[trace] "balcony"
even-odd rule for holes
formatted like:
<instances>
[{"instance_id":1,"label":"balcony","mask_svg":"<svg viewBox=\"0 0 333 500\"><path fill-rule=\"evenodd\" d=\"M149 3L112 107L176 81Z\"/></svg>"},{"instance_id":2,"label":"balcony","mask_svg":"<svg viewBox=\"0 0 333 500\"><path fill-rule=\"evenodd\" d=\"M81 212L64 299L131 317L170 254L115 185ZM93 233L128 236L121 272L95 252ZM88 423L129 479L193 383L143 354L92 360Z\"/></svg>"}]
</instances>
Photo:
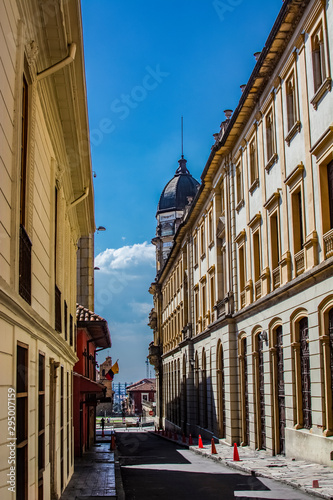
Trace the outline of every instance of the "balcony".
<instances>
[{"instance_id":1,"label":"balcony","mask_svg":"<svg viewBox=\"0 0 333 500\"><path fill-rule=\"evenodd\" d=\"M331 230L324 234L323 238L324 240L324 244L325 258L329 258L329 257L333 256L333 229L331 229Z\"/></svg>"},{"instance_id":2,"label":"balcony","mask_svg":"<svg viewBox=\"0 0 333 500\"><path fill-rule=\"evenodd\" d=\"M262 294L262 290L261 279L259 279L255 284L255 298L258 299L260 298Z\"/></svg>"},{"instance_id":3,"label":"balcony","mask_svg":"<svg viewBox=\"0 0 333 500\"><path fill-rule=\"evenodd\" d=\"M273 289L275 289L279 287L281 283L280 272L280 266L279 266L272 271L273 285Z\"/></svg>"},{"instance_id":4,"label":"balcony","mask_svg":"<svg viewBox=\"0 0 333 500\"><path fill-rule=\"evenodd\" d=\"M305 270L305 258L304 249L303 249L297 253L294 257L295 265L295 269L296 277L303 273Z\"/></svg>"},{"instance_id":5,"label":"balcony","mask_svg":"<svg viewBox=\"0 0 333 500\"><path fill-rule=\"evenodd\" d=\"M241 308L245 307L246 301L246 294L245 290L240 293L240 308Z\"/></svg>"}]
</instances>

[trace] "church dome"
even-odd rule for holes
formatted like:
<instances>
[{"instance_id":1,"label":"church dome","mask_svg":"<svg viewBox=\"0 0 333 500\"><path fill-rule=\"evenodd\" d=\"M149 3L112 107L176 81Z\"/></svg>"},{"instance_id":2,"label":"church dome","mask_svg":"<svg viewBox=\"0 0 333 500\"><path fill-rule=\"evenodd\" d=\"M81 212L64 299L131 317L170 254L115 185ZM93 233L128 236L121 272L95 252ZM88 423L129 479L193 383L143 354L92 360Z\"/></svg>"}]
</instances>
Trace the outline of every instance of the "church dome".
<instances>
[{"instance_id":1,"label":"church dome","mask_svg":"<svg viewBox=\"0 0 333 500\"><path fill-rule=\"evenodd\" d=\"M161 213L175 210L184 210L189 203L189 198L194 198L200 185L192 176L189 172L186 166L187 161L182 157L179 161L179 166L173 178L168 182L163 190L158 205L156 216Z\"/></svg>"}]
</instances>

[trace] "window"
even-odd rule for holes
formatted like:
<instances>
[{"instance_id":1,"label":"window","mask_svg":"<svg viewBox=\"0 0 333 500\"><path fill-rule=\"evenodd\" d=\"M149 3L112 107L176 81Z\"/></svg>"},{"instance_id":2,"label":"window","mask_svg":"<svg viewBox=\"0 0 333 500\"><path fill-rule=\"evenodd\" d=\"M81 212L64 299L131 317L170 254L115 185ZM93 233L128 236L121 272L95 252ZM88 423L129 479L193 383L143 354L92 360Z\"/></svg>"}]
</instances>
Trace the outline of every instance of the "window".
<instances>
[{"instance_id":1,"label":"window","mask_svg":"<svg viewBox=\"0 0 333 500\"><path fill-rule=\"evenodd\" d=\"M236 187L237 203L237 207L241 208L240 207L239 205L242 203L243 199L243 185L242 176L241 163L237 163L239 164L236 167Z\"/></svg>"},{"instance_id":2,"label":"window","mask_svg":"<svg viewBox=\"0 0 333 500\"><path fill-rule=\"evenodd\" d=\"M211 313L213 316L213 309L215 305L215 274L212 274L210 277L210 305Z\"/></svg>"},{"instance_id":3,"label":"window","mask_svg":"<svg viewBox=\"0 0 333 500\"><path fill-rule=\"evenodd\" d=\"M68 338L68 308L67 303L68 302L64 301L64 328L65 338L66 342Z\"/></svg>"},{"instance_id":4,"label":"window","mask_svg":"<svg viewBox=\"0 0 333 500\"><path fill-rule=\"evenodd\" d=\"M208 215L208 230L209 242L211 245L214 241L214 237L213 222L213 215L212 210L211 210Z\"/></svg>"},{"instance_id":5,"label":"window","mask_svg":"<svg viewBox=\"0 0 333 500\"><path fill-rule=\"evenodd\" d=\"M21 161L20 184L20 228L19 251L19 293L24 300L31 305L31 249L32 245L26 230L27 222L26 212L27 206L27 165L28 129L28 85L27 80L23 76L22 97L21 133Z\"/></svg>"},{"instance_id":6,"label":"window","mask_svg":"<svg viewBox=\"0 0 333 500\"><path fill-rule=\"evenodd\" d=\"M243 307L245 306L245 247L243 244L239 249L238 253L239 259L239 284L241 296L241 302L240 306Z\"/></svg>"},{"instance_id":7,"label":"window","mask_svg":"<svg viewBox=\"0 0 333 500\"><path fill-rule=\"evenodd\" d=\"M250 143L249 150L250 172L250 191L254 189L258 184L258 170L257 153L256 142L254 138Z\"/></svg>"},{"instance_id":8,"label":"window","mask_svg":"<svg viewBox=\"0 0 333 500\"><path fill-rule=\"evenodd\" d=\"M203 222L200 228L200 238L201 258L203 258L205 254L206 247L205 236L205 227L204 222Z\"/></svg>"},{"instance_id":9,"label":"window","mask_svg":"<svg viewBox=\"0 0 333 500\"><path fill-rule=\"evenodd\" d=\"M199 320L199 299L198 286L197 286L194 291L194 295L195 313L195 321L196 325L198 324Z\"/></svg>"},{"instance_id":10,"label":"window","mask_svg":"<svg viewBox=\"0 0 333 500\"><path fill-rule=\"evenodd\" d=\"M54 240L54 259L55 281L56 281L55 286L55 330L61 334L62 328L61 305L61 292L57 285L57 258L58 252L57 250L58 242L58 190L59 189L55 188L55 217Z\"/></svg>"},{"instance_id":11,"label":"window","mask_svg":"<svg viewBox=\"0 0 333 500\"><path fill-rule=\"evenodd\" d=\"M206 282L205 280L202 284L202 314L203 318L206 316L207 308L206 288Z\"/></svg>"},{"instance_id":12,"label":"window","mask_svg":"<svg viewBox=\"0 0 333 500\"><path fill-rule=\"evenodd\" d=\"M313 75L314 79L314 91L317 92L317 91L325 80L326 73L325 62L325 54L323 38L323 31L321 24L313 35L311 39L312 51Z\"/></svg>"},{"instance_id":13,"label":"window","mask_svg":"<svg viewBox=\"0 0 333 500\"><path fill-rule=\"evenodd\" d=\"M225 200L224 183L224 179L221 184L221 214L224 215L225 213Z\"/></svg>"},{"instance_id":14,"label":"window","mask_svg":"<svg viewBox=\"0 0 333 500\"><path fill-rule=\"evenodd\" d=\"M305 317L300 320L298 325L299 329L300 354L301 376L301 386L302 402L303 424L303 428L310 429L312 425L311 410L311 394L310 371L309 339L308 336L308 319Z\"/></svg>"},{"instance_id":15,"label":"window","mask_svg":"<svg viewBox=\"0 0 333 500\"><path fill-rule=\"evenodd\" d=\"M294 75L292 74L289 78L286 83L286 88L287 110L287 118L288 132L292 129L296 122L296 103L295 82Z\"/></svg>"},{"instance_id":16,"label":"window","mask_svg":"<svg viewBox=\"0 0 333 500\"><path fill-rule=\"evenodd\" d=\"M271 254L271 260L273 280L273 289L274 289L280 286L280 270L279 266L280 258L280 240L278 220L278 215L276 211L270 218L270 236L271 242L270 246Z\"/></svg>"},{"instance_id":17,"label":"window","mask_svg":"<svg viewBox=\"0 0 333 500\"><path fill-rule=\"evenodd\" d=\"M148 401L148 394L144 393L142 393L142 401Z\"/></svg>"},{"instance_id":18,"label":"window","mask_svg":"<svg viewBox=\"0 0 333 500\"><path fill-rule=\"evenodd\" d=\"M193 238L193 254L194 266L197 266L198 264L198 247L197 236L196 234Z\"/></svg>"},{"instance_id":19,"label":"window","mask_svg":"<svg viewBox=\"0 0 333 500\"><path fill-rule=\"evenodd\" d=\"M293 221L294 241L294 249L295 253L299 252L303 248L304 242L303 216L303 210L302 193L300 188L297 192L293 193L292 198L292 217Z\"/></svg>"},{"instance_id":20,"label":"window","mask_svg":"<svg viewBox=\"0 0 333 500\"><path fill-rule=\"evenodd\" d=\"M266 118L266 152L267 162L269 162L273 156L275 152L274 135L273 114L272 110L270 110L267 115Z\"/></svg>"},{"instance_id":21,"label":"window","mask_svg":"<svg viewBox=\"0 0 333 500\"><path fill-rule=\"evenodd\" d=\"M38 369L38 435L38 493L39 491L38 497L39 499L43 498L43 472L45 468L45 356L39 352Z\"/></svg>"},{"instance_id":22,"label":"window","mask_svg":"<svg viewBox=\"0 0 333 500\"><path fill-rule=\"evenodd\" d=\"M70 342L70 346L73 346L73 317L71 313L70 315L70 327L69 332L70 336L69 338Z\"/></svg>"},{"instance_id":23,"label":"window","mask_svg":"<svg viewBox=\"0 0 333 500\"><path fill-rule=\"evenodd\" d=\"M17 500L26 500L28 497L28 476L27 472L28 454L28 348L18 343L17 348L16 371L16 410L19 417L16 420L16 477L20 479L20 480L16 482L16 496Z\"/></svg>"},{"instance_id":24,"label":"window","mask_svg":"<svg viewBox=\"0 0 333 500\"><path fill-rule=\"evenodd\" d=\"M253 251L254 271L255 293L256 300L257 299L261 297L261 282L260 278L261 274L261 252L260 237L260 233L258 229L253 235Z\"/></svg>"}]
</instances>

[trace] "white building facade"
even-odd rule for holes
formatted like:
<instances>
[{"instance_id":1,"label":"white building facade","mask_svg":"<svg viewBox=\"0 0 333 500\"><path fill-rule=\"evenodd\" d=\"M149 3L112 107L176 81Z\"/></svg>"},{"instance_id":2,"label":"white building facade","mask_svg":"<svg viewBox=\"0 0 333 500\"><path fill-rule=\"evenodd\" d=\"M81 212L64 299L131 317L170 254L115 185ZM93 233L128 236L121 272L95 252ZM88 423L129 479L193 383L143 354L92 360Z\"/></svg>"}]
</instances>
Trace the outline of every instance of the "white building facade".
<instances>
[{"instance_id":1,"label":"white building facade","mask_svg":"<svg viewBox=\"0 0 333 500\"><path fill-rule=\"evenodd\" d=\"M327 1L285 1L233 115L228 111L201 177L202 183L174 238L172 249L151 287L154 298L154 308L150 316L150 324L154 330L154 341L150 346L149 358L157 371L159 424L185 432L218 437L231 445L235 442L256 449L331 465L333 458L333 272L333 103L331 74L333 43L333 8Z\"/></svg>"}]
</instances>

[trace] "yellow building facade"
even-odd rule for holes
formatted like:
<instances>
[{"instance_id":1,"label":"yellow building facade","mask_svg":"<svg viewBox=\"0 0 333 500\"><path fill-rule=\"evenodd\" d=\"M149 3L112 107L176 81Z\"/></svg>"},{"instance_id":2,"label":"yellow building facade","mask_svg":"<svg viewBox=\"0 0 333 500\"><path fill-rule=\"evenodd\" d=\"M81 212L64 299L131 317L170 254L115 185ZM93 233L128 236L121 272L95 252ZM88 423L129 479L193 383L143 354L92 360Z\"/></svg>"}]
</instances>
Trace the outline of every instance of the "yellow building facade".
<instances>
[{"instance_id":1,"label":"yellow building facade","mask_svg":"<svg viewBox=\"0 0 333 500\"><path fill-rule=\"evenodd\" d=\"M185 208L169 253L157 266L158 272L150 291L154 297L154 308L150 315L150 325L154 331L154 340L149 347L150 362L155 366L157 377L157 408L159 425L189 433L217 437L231 445L235 442L256 449L331 465L333 457L333 293L333 99L331 87L333 8L327 1L285 1L234 112L228 110L202 174L200 187L190 206ZM158 247L157 239L163 240L158 231L153 241Z\"/></svg>"},{"instance_id":2,"label":"yellow building facade","mask_svg":"<svg viewBox=\"0 0 333 500\"><path fill-rule=\"evenodd\" d=\"M92 179L86 98L80 2L76 0L44 2L19 0L0 2L1 41L0 46L1 69L0 88L1 119L0 178L0 319L2 339L0 351L1 392L0 495L2 499L58 499L73 474L73 414L72 407L73 367L77 360L76 345L77 254L82 236L91 241L95 230ZM91 293L89 307L93 302L93 284L89 282ZM85 262L87 269L92 264Z\"/></svg>"}]
</instances>

